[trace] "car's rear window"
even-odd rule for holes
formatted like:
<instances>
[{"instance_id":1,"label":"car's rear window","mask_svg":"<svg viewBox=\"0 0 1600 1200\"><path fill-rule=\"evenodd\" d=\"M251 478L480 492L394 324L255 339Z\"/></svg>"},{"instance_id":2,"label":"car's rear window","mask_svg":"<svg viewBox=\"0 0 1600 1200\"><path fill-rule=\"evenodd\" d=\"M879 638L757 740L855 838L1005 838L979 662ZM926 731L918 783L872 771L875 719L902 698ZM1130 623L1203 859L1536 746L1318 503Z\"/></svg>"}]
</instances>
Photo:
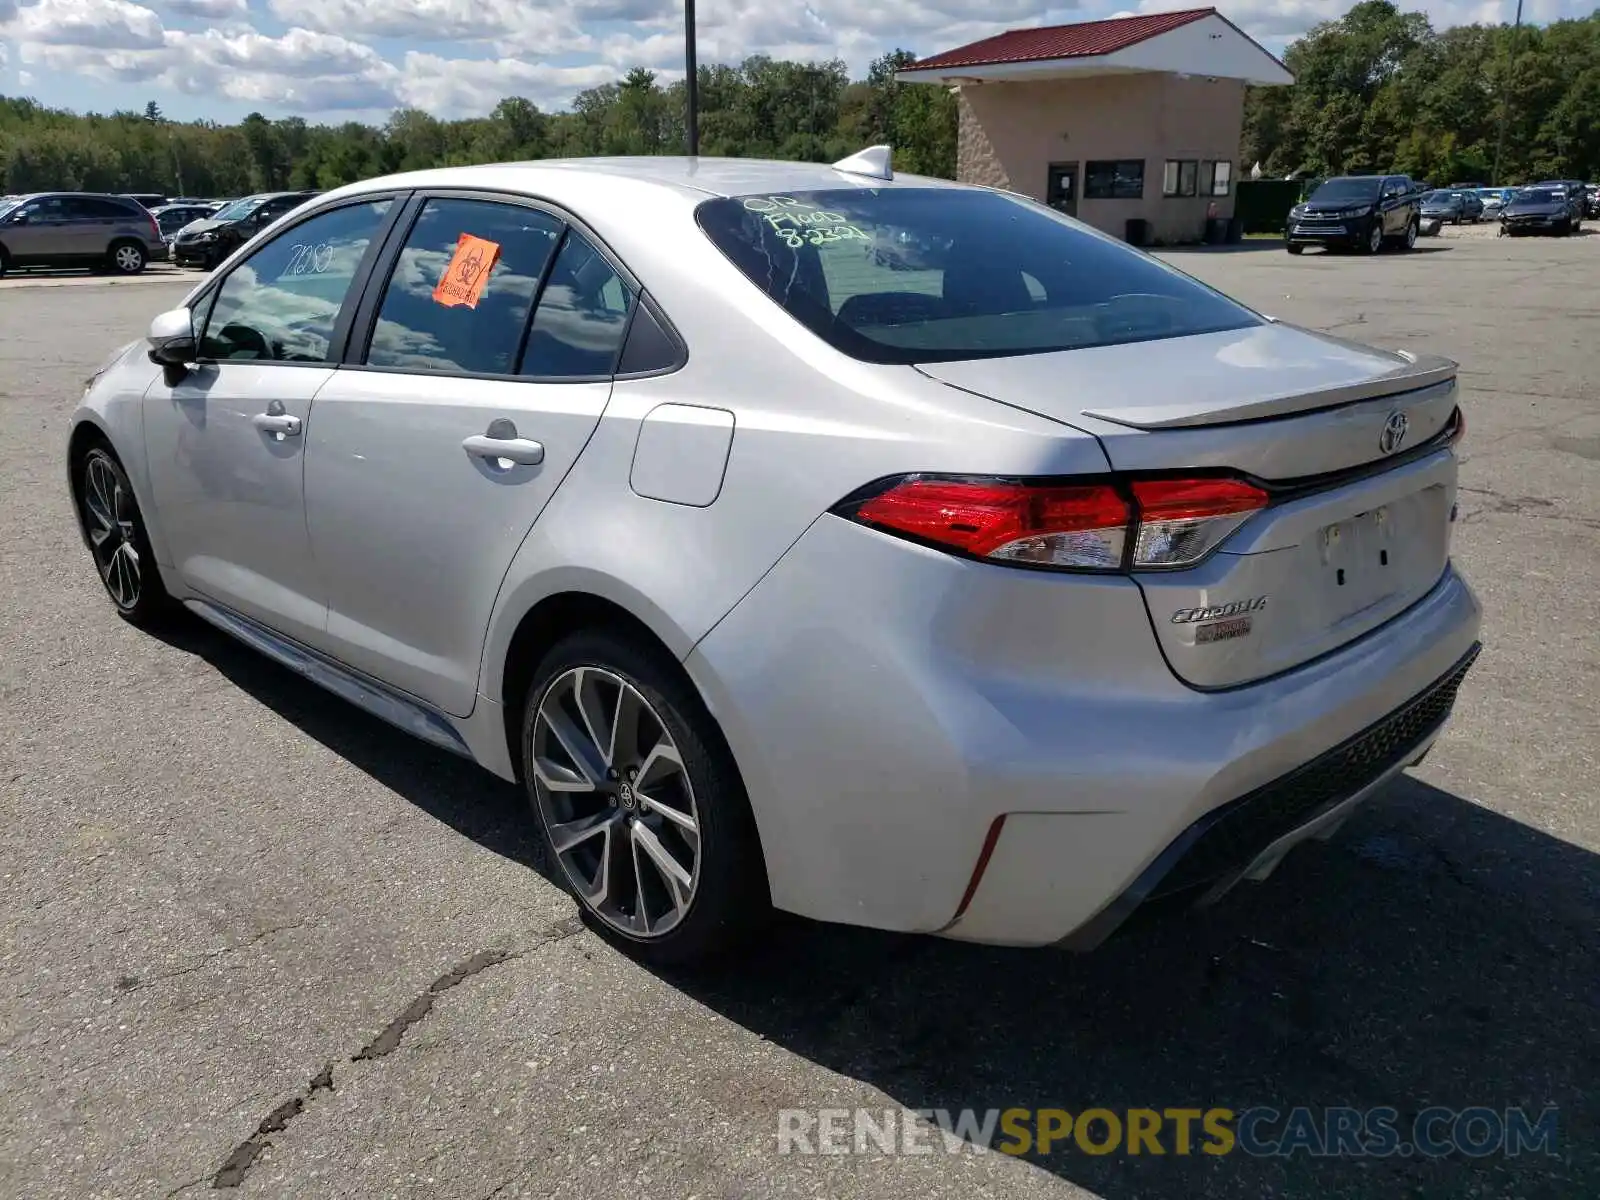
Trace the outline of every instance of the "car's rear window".
<instances>
[{"instance_id":1,"label":"car's rear window","mask_svg":"<svg viewBox=\"0 0 1600 1200\"><path fill-rule=\"evenodd\" d=\"M810 331L859 360L903 364L1029 354L1176 337L1246 327L1261 320L1250 311L1151 257L1068 221L1040 205L1000 193L940 188L861 188L715 199L700 205L696 217L708 237L757 285Z\"/></svg>"}]
</instances>

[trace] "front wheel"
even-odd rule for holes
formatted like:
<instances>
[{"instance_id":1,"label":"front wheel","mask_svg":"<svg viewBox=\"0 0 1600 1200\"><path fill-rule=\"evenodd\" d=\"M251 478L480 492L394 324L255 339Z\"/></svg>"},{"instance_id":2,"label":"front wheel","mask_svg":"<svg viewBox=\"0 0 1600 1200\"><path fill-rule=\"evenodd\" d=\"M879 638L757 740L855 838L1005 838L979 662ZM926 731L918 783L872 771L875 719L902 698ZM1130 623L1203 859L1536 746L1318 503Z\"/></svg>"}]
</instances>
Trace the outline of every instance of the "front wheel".
<instances>
[{"instance_id":1,"label":"front wheel","mask_svg":"<svg viewBox=\"0 0 1600 1200\"><path fill-rule=\"evenodd\" d=\"M119 461L105 448L96 446L85 454L74 476L74 495L77 505L80 528L105 590L120 616L137 625L148 625L166 614L173 606L162 582L130 482Z\"/></svg>"},{"instance_id":2,"label":"front wheel","mask_svg":"<svg viewBox=\"0 0 1600 1200\"><path fill-rule=\"evenodd\" d=\"M750 807L734 762L701 699L671 659L619 633L597 630L576 633L557 643L536 667L523 715L521 744L524 776L539 827L544 866L575 897L590 922L634 955L660 965L689 962L729 950L755 929L770 909L763 858Z\"/></svg>"},{"instance_id":3,"label":"front wheel","mask_svg":"<svg viewBox=\"0 0 1600 1200\"><path fill-rule=\"evenodd\" d=\"M1286 244L1286 249L1289 254L1298 256L1302 254L1305 247L1300 244L1290 242Z\"/></svg>"}]
</instances>

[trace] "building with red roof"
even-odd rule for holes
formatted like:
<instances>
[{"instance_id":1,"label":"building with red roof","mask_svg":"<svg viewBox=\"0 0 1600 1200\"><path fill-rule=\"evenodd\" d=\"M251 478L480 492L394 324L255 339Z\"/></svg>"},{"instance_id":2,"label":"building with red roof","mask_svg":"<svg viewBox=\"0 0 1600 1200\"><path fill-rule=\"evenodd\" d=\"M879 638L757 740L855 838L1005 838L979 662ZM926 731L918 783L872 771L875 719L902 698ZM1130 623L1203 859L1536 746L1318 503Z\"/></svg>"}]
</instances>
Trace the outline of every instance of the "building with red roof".
<instances>
[{"instance_id":1,"label":"building with red roof","mask_svg":"<svg viewBox=\"0 0 1600 1200\"><path fill-rule=\"evenodd\" d=\"M898 74L900 80L945 86L957 93L959 118L957 179L1030 195L1109 233L1166 244L1201 239L1208 215L1232 217L1246 85L1289 85L1294 79L1281 62L1212 7L1138 15L1057 26L1012 30L922 59Z\"/></svg>"}]
</instances>

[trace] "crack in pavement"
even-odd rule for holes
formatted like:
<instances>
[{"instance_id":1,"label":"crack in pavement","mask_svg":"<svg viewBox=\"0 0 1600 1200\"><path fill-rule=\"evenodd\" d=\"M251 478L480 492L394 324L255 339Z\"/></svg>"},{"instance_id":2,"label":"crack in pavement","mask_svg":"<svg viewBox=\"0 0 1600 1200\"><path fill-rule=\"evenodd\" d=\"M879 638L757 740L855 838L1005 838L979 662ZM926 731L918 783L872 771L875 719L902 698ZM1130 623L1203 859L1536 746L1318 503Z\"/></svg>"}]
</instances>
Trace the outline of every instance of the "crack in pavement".
<instances>
[{"instance_id":1,"label":"crack in pavement","mask_svg":"<svg viewBox=\"0 0 1600 1200\"><path fill-rule=\"evenodd\" d=\"M576 913L547 926L530 946L522 950L491 949L478 952L437 978L373 1039L347 1060L354 1063L380 1059L396 1050L407 1030L427 1016L437 998L476 974L582 932L585 925ZM262 1120L252 1134L232 1150L210 1181L213 1189L237 1188L270 1143L271 1136L283 1132L318 1093L335 1090L333 1076L336 1059L325 1064L298 1093L279 1105Z\"/></svg>"}]
</instances>

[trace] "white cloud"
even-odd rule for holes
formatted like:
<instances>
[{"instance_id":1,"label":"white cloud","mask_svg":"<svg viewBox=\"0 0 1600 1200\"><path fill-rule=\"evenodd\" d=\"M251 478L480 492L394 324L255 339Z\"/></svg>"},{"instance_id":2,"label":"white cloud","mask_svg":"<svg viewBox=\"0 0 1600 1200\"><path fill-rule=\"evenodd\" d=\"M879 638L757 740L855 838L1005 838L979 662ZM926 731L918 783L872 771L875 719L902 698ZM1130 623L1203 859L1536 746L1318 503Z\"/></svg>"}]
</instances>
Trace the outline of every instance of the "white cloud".
<instances>
[{"instance_id":1,"label":"white cloud","mask_svg":"<svg viewBox=\"0 0 1600 1200\"><path fill-rule=\"evenodd\" d=\"M510 95L524 96L545 109L564 107L578 91L616 80L617 70L607 64L561 67L509 58L468 62L418 51L407 54L397 92L403 103L443 117L486 113L501 99Z\"/></svg>"},{"instance_id":2,"label":"white cloud","mask_svg":"<svg viewBox=\"0 0 1600 1200\"><path fill-rule=\"evenodd\" d=\"M109 50L152 48L162 45L163 27L157 14L150 9L126 0L41 0L36 4L19 8L7 27L11 35L17 42Z\"/></svg>"},{"instance_id":3,"label":"white cloud","mask_svg":"<svg viewBox=\"0 0 1600 1200\"><path fill-rule=\"evenodd\" d=\"M249 11L247 0L159 0L161 8L177 15L214 20L233 18L247 18Z\"/></svg>"}]
</instances>

